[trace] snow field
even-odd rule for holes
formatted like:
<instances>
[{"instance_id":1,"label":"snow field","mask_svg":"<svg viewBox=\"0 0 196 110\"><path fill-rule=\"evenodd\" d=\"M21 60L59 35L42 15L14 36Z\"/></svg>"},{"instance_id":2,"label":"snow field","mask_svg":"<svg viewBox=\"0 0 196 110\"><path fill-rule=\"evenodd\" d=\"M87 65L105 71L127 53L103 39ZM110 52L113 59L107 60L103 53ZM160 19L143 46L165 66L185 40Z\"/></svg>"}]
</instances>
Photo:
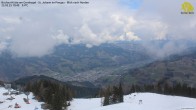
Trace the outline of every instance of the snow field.
<instances>
[{"instance_id":1,"label":"snow field","mask_svg":"<svg viewBox=\"0 0 196 110\"><path fill-rule=\"evenodd\" d=\"M101 100L100 98L88 99L75 99L71 102L71 106L67 108L69 109L67 110L196 110L196 99L192 98L183 97L175 96L171 96L163 95L152 93L132 93L134 94L124 96L124 102L122 103L105 106L101 106ZM139 104L139 100L142 100L142 104Z\"/></svg>"},{"instance_id":2,"label":"snow field","mask_svg":"<svg viewBox=\"0 0 196 110\"><path fill-rule=\"evenodd\" d=\"M42 110L41 108L41 104L44 102L38 102L37 100L31 99L34 97L32 93L28 96L29 98L29 100L30 104L26 104L23 99L23 98L27 98L28 97L24 94L18 95L11 95L12 97L16 98L12 100L5 100L10 97L10 95L7 96L4 96L3 93L8 92L7 90L1 87L0 88L0 101L2 101L4 102L0 104L0 110L34 110L36 106L38 109L38 110ZM22 107L20 108L14 108L16 102L17 103ZM12 107L10 108L7 107L10 105L12 105Z\"/></svg>"},{"instance_id":3,"label":"snow field","mask_svg":"<svg viewBox=\"0 0 196 110\"><path fill-rule=\"evenodd\" d=\"M153 93L135 93L128 95L124 96L124 102L122 103L105 106L102 106L101 103L101 98L79 99L73 99L73 101L71 101L71 106L68 107L67 110L196 110L196 99L192 98L183 97L175 96L162 95ZM44 102L38 102L37 100L31 99L34 97L32 93L29 96L29 100L30 104L26 104L23 99L23 98L27 98L25 94L17 95L11 95L16 99L9 101L11 100L5 100L11 96L7 95L9 96L5 96L2 94L8 91L0 86L0 101L3 101L3 103L0 103L0 110L34 110L36 106L39 109L37 110L42 110L41 108L41 104ZM20 108L14 108L15 103L17 103L22 107ZM139 105L139 100L142 100L142 103L140 104ZM9 105L12 105L12 108L8 108Z\"/></svg>"}]
</instances>

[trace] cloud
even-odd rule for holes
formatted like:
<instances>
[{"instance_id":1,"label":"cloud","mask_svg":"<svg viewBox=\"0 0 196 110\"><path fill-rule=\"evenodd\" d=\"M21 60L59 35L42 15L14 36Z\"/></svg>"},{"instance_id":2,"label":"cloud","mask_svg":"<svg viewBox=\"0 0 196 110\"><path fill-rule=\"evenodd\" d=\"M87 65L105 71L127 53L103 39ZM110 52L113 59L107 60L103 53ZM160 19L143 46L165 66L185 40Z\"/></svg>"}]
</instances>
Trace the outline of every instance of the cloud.
<instances>
[{"instance_id":1,"label":"cloud","mask_svg":"<svg viewBox=\"0 0 196 110\"><path fill-rule=\"evenodd\" d=\"M56 35L52 35L52 38L57 41L58 44L56 45L64 43L66 44L70 43L69 42L70 37L63 32L63 30L58 30Z\"/></svg>"},{"instance_id":2,"label":"cloud","mask_svg":"<svg viewBox=\"0 0 196 110\"><path fill-rule=\"evenodd\" d=\"M181 12L181 6L184 2L184 0L174 1L165 0L163 1L149 0L143 2L140 9L138 11L139 14L136 16L140 19L143 19L149 21L157 21L161 24L165 31L164 34L169 36L171 40L172 39L195 39L195 33L196 32L192 31L196 29L196 27L193 25L196 20L196 15L182 15ZM196 6L196 1L194 0L187 0L191 3L195 6Z\"/></svg>"},{"instance_id":3,"label":"cloud","mask_svg":"<svg viewBox=\"0 0 196 110\"><path fill-rule=\"evenodd\" d=\"M134 33L135 31L136 35L141 36L142 39L145 40L162 40L167 39L168 29L168 24L162 22L158 20L150 20L152 21L146 20L142 20L138 21L134 28Z\"/></svg>"},{"instance_id":4,"label":"cloud","mask_svg":"<svg viewBox=\"0 0 196 110\"><path fill-rule=\"evenodd\" d=\"M0 42L0 53L7 47L7 43L5 42Z\"/></svg>"},{"instance_id":5,"label":"cloud","mask_svg":"<svg viewBox=\"0 0 196 110\"><path fill-rule=\"evenodd\" d=\"M186 50L188 48L188 44L186 44L190 42L189 41L175 40L176 41L168 40L160 40L156 41L146 42L142 44L144 48L145 47L147 49L147 53L152 56L156 59L156 58L160 59L158 58L164 58L174 54L179 54Z\"/></svg>"},{"instance_id":6,"label":"cloud","mask_svg":"<svg viewBox=\"0 0 196 110\"><path fill-rule=\"evenodd\" d=\"M182 15L181 12L181 6L184 2L184 0L174 1L167 0L161 1L151 0L147 0L149 1L144 1L141 5L140 9L138 9L138 14L134 17L139 20L135 30L136 35L141 36L142 39L151 40L157 39L158 40L165 40L165 43L160 42L158 41L156 45L151 42L142 44L144 45L144 46L148 51L150 53L155 56L159 57L163 57L168 56L172 54L180 53L182 52L191 46L196 46L194 45L189 45L188 41L189 42L195 42L196 40L196 36L195 38L196 32L193 30L196 30L195 24L196 20L196 15ZM195 7L196 5L196 1L194 0L188 0L188 2L192 3ZM142 32L140 31L143 30Z\"/></svg>"},{"instance_id":7,"label":"cloud","mask_svg":"<svg viewBox=\"0 0 196 110\"><path fill-rule=\"evenodd\" d=\"M137 40L140 38L134 34L131 30L132 26L136 22L132 16L126 15L126 10L122 8L118 10L119 6L119 1L114 1L110 0L106 1L91 1L89 0L90 4L88 5L72 5L58 6L52 5L44 6L30 6L27 8L20 8L16 10L8 9L1 8L1 12L7 11L0 16L1 22L4 25L0 27L2 33L1 37L9 36L11 39L10 45L6 48L9 50L15 55L20 57L37 56L41 56L52 53L54 47L63 43L66 44L78 44L82 43L87 45L87 47L91 47L95 45L99 45L103 43L112 42L120 40Z\"/></svg>"},{"instance_id":8,"label":"cloud","mask_svg":"<svg viewBox=\"0 0 196 110\"><path fill-rule=\"evenodd\" d=\"M21 19L19 18L8 17L4 16L6 17L1 17L0 20L8 24L20 24L21 23Z\"/></svg>"},{"instance_id":9,"label":"cloud","mask_svg":"<svg viewBox=\"0 0 196 110\"><path fill-rule=\"evenodd\" d=\"M103 43L109 43L117 41L140 40L141 42L147 40L186 39L195 39L196 19L195 15L181 15L181 5L183 2L183 0L175 1L171 1L167 0L163 1L149 0L148 1L126 0L120 1L122 0L101 0L97 1L87 0L90 3L86 5L75 5L71 4L63 5L31 5L25 8L4 8L0 7L0 43L1 51L6 49L12 52L15 56L22 57L41 56L52 53L55 46L62 44L86 44L87 47L97 46ZM177 45L175 45L169 44L164 47L173 47ZM190 0L191 3L195 4L195 0ZM145 46L148 47L150 52L152 46ZM163 48L166 53L172 53L167 51ZM9 37L9 40L5 39Z\"/></svg>"}]
</instances>

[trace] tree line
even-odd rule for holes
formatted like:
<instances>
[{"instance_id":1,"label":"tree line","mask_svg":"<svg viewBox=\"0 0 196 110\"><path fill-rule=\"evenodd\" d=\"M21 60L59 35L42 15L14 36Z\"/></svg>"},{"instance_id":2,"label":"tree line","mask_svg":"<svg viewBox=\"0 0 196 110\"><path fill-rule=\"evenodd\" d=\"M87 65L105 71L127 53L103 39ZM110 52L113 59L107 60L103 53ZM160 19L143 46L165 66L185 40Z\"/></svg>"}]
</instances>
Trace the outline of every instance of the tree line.
<instances>
[{"instance_id":1,"label":"tree line","mask_svg":"<svg viewBox=\"0 0 196 110\"><path fill-rule=\"evenodd\" d=\"M104 106L112 104L114 104L118 103L123 102L123 95L128 94L134 93L137 92L148 92L162 94L167 95L182 96L187 97L196 98L196 88L188 86L187 84L178 83L172 84L167 83L167 82L160 81L156 84L148 85L138 85L134 84L127 86L127 85L122 86L121 82L118 87L116 86L110 87L110 86L103 89L99 92L99 96L102 97L103 97L102 105Z\"/></svg>"},{"instance_id":2,"label":"tree line","mask_svg":"<svg viewBox=\"0 0 196 110\"><path fill-rule=\"evenodd\" d=\"M47 104L49 109L54 110L62 110L68 108L66 107L70 105L70 103L66 103L70 101L71 101L73 96L72 91L72 90L64 85L53 81L47 80L39 80L35 81L32 81L26 84L25 89L23 89L27 92L32 92L37 100L39 101L43 101Z\"/></svg>"},{"instance_id":3,"label":"tree line","mask_svg":"<svg viewBox=\"0 0 196 110\"><path fill-rule=\"evenodd\" d=\"M124 101L123 96L123 90L121 82L117 88L117 86L113 86L111 89L111 87L107 87L107 88L101 90L99 94L100 94L101 97L104 97L102 103L103 107L104 106L112 104L120 103Z\"/></svg>"},{"instance_id":4,"label":"tree line","mask_svg":"<svg viewBox=\"0 0 196 110\"><path fill-rule=\"evenodd\" d=\"M157 84L153 85L145 85L141 86L137 85L132 85L130 89L129 93L140 92L146 92L157 93L167 95L183 96L187 97L196 98L196 88L188 86L187 84L178 83L174 84L170 84L166 83L163 84L159 82Z\"/></svg>"}]
</instances>

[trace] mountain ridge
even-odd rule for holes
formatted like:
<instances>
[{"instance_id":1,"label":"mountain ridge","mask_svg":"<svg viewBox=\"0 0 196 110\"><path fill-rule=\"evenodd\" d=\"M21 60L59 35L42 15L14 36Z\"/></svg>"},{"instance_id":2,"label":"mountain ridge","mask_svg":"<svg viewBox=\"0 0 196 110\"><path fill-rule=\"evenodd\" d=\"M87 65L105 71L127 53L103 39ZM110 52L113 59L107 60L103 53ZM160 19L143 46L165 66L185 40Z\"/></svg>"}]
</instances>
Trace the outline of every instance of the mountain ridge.
<instances>
[{"instance_id":1,"label":"mountain ridge","mask_svg":"<svg viewBox=\"0 0 196 110\"><path fill-rule=\"evenodd\" d=\"M7 81L12 81L24 76L39 75L44 75L49 76L62 81L75 81L82 80L83 82L82 78L91 74L99 70L102 75L102 76L107 72L112 75L113 69L114 68L118 68L125 65L132 64L139 62L144 62L148 60L149 56L146 54L139 51L134 51L134 55L133 56L132 51L126 50L122 48L112 44L105 44L103 45L97 46L90 48L88 48L84 45L63 45L56 47L55 51L51 54L41 57L28 57L24 58L16 57L12 55L8 52L2 53L0 57L0 80ZM82 77L77 77L78 75L82 75ZM93 78L97 79L95 74Z\"/></svg>"}]
</instances>

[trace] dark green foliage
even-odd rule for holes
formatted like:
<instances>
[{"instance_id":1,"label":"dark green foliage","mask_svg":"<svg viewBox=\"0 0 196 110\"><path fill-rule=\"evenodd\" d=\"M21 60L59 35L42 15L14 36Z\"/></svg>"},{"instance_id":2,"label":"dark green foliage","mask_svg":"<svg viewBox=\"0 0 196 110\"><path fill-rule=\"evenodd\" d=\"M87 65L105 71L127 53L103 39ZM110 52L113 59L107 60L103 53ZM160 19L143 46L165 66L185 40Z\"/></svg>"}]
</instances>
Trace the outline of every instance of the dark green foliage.
<instances>
[{"instance_id":1,"label":"dark green foliage","mask_svg":"<svg viewBox=\"0 0 196 110\"><path fill-rule=\"evenodd\" d=\"M62 108L66 108L67 106L67 101L73 100L72 99L72 93L71 89L59 83L53 81L47 80L38 80L36 81L32 81L26 84L26 86L25 91L29 91L33 92L33 93L39 101L43 101L50 105L50 109L55 110L62 110Z\"/></svg>"},{"instance_id":2,"label":"dark green foliage","mask_svg":"<svg viewBox=\"0 0 196 110\"><path fill-rule=\"evenodd\" d=\"M113 86L113 90L111 98L112 102L110 103L118 103L119 101L119 89L115 86Z\"/></svg>"},{"instance_id":3,"label":"dark green foliage","mask_svg":"<svg viewBox=\"0 0 196 110\"><path fill-rule=\"evenodd\" d=\"M104 95L104 99L103 106L109 105L110 92L110 88L108 87L105 91Z\"/></svg>"},{"instance_id":4,"label":"dark green foliage","mask_svg":"<svg viewBox=\"0 0 196 110\"><path fill-rule=\"evenodd\" d=\"M89 97L93 97L98 94L98 92L100 89L96 87L94 87L78 86L72 85L71 82L67 83L68 82L62 82L52 78L45 76L41 75L39 76L33 75L35 76L30 76L21 78L13 82L12 85L18 85L22 86L26 85L27 87L27 84L31 84L28 82L36 82L38 80L49 80L53 82L61 84L66 86L67 90L68 91L72 91L67 93L71 94L66 97L73 96L71 97L81 98L82 96L82 98L86 97L84 98ZM44 87L47 87L49 84L48 83L44 83ZM69 97L68 99L70 99Z\"/></svg>"},{"instance_id":5,"label":"dark green foliage","mask_svg":"<svg viewBox=\"0 0 196 110\"><path fill-rule=\"evenodd\" d=\"M130 91L130 93L132 93L136 92L135 85L132 85Z\"/></svg>"},{"instance_id":6,"label":"dark green foliage","mask_svg":"<svg viewBox=\"0 0 196 110\"><path fill-rule=\"evenodd\" d=\"M196 98L196 88L190 87L186 84L177 83L172 85L167 84L169 83L163 82L165 83L160 83L153 85L146 85L142 86L136 85L132 85L130 92L131 93L132 93L134 92L136 86L138 88L141 90L139 92L149 92L162 94L169 95L182 96ZM137 92L139 91L135 91L136 92Z\"/></svg>"},{"instance_id":7,"label":"dark green foliage","mask_svg":"<svg viewBox=\"0 0 196 110\"><path fill-rule=\"evenodd\" d=\"M130 93L139 92L141 92L142 91L140 86L138 85L132 85L130 91Z\"/></svg>"},{"instance_id":8,"label":"dark green foliage","mask_svg":"<svg viewBox=\"0 0 196 110\"><path fill-rule=\"evenodd\" d=\"M63 87L58 86L56 89L55 93L52 95L52 101L51 105L52 107L51 106L52 110L60 110L63 108L61 107L66 107L67 105L66 100L65 96L66 97L65 93L65 89L61 88Z\"/></svg>"},{"instance_id":9,"label":"dark green foliage","mask_svg":"<svg viewBox=\"0 0 196 110\"><path fill-rule=\"evenodd\" d=\"M120 82L119 87L113 86L112 90L111 91L109 87L105 90L104 99L103 106L110 105L108 104L113 104L123 102L123 90L122 85Z\"/></svg>"},{"instance_id":10,"label":"dark green foliage","mask_svg":"<svg viewBox=\"0 0 196 110\"><path fill-rule=\"evenodd\" d=\"M123 92L122 83L120 83L119 88L119 102L124 102L123 94L125 94Z\"/></svg>"}]
</instances>

